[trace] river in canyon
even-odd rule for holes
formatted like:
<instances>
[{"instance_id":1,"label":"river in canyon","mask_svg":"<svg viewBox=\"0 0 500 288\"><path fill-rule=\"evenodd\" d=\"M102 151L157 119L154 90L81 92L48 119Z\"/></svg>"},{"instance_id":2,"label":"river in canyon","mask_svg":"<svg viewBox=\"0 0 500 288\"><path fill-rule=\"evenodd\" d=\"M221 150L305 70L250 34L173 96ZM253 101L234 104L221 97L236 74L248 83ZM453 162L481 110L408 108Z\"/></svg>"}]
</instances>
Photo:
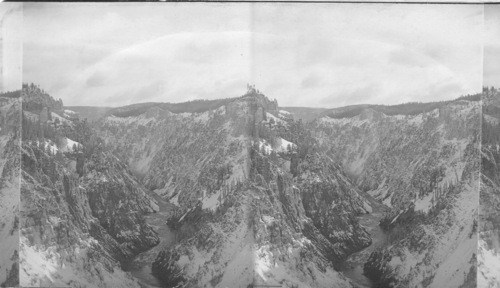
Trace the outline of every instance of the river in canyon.
<instances>
[{"instance_id":1,"label":"river in canyon","mask_svg":"<svg viewBox=\"0 0 500 288\"><path fill-rule=\"evenodd\" d=\"M175 243L175 235L166 224L167 219L174 209L173 204L167 202L155 193L151 194L155 199L159 207L159 212L149 214L145 216L147 223L155 229L160 239L160 243L151 249L137 255L131 262L126 265L125 270L131 273L139 282L144 287L153 288L162 287L158 279L152 275L152 264L160 251L165 250Z\"/></svg>"},{"instance_id":2,"label":"river in canyon","mask_svg":"<svg viewBox=\"0 0 500 288\"><path fill-rule=\"evenodd\" d=\"M341 270L346 277L350 278L359 288L369 288L373 286L371 280L364 275L363 268L371 253L386 243L387 238L381 227L379 225L380 220L382 219L385 212L388 208L369 196L367 196L372 208L372 213L362 215L358 217L359 223L370 233L372 240L372 244L362 250L350 255L344 263Z\"/></svg>"}]
</instances>

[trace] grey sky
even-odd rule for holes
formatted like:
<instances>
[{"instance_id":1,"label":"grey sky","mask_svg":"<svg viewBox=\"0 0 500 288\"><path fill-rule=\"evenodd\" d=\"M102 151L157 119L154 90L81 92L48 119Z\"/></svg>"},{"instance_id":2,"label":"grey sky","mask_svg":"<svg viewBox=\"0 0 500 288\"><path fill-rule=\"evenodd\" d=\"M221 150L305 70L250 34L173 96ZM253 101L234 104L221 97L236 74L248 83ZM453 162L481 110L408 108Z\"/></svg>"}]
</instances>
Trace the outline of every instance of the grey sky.
<instances>
[{"instance_id":1,"label":"grey sky","mask_svg":"<svg viewBox=\"0 0 500 288\"><path fill-rule=\"evenodd\" d=\"M485 86L491 86L500 87L500 5L485 5L485 38L484 45L485 43L484 52L484 82Z\"/></svg>"},{"instance_id":2,"label":"grey sky","mask_svg":"<svg viewBox=\"0 0 500 288\"><path fill-rule=\"evenodd\" d=\"M36 82L56 98L62 98L66 105L89 105L114 106L147 101L177 102L201 98L208 99L240 96L244 93L247 83L253 83L270 98L276 98L281 106L333 107L363 103L378 103L389 104L413 101L431 101L448 99L480 91L482 84L483 7L479 5L326 4L172 3L99 3L44 4L28 3L24 5L24 82Z\"/></svg>"},{"instance_id":3,"label":"grey sky","mask_svg":"<svg viewBox=\"0 0 500 288\"><path fill-rule=\"evenodd\" d=\"M0 3L0 64L1 68L0 77L0 92L19 90L21 88L22 78L22 22L22 3Z\"/></svg>"}]
</instances>

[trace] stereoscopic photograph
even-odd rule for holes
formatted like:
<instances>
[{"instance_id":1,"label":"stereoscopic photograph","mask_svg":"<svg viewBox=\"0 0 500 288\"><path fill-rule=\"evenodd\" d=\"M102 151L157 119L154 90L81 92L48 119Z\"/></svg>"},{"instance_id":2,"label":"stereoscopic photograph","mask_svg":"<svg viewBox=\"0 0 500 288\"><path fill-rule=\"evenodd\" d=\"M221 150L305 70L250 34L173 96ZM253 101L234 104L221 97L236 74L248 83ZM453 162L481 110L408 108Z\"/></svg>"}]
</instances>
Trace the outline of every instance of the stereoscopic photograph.
<instances>
[{"instance_id":1,"label":"stereoscopic photograph","mask_svg":"<svg viewBox=\"0 0 500 288\"><path fill-rule=\"evenodd\" d=\"M317 3L240 3L46 3L2 4L2 81L0 100L0 244L0 282L2 287L255 288L259 287L312 288L500 287L500 37L500 6L492 4ZM8 78L16 71L22 71L17 79Z\"/></svg>"}]
</instances>

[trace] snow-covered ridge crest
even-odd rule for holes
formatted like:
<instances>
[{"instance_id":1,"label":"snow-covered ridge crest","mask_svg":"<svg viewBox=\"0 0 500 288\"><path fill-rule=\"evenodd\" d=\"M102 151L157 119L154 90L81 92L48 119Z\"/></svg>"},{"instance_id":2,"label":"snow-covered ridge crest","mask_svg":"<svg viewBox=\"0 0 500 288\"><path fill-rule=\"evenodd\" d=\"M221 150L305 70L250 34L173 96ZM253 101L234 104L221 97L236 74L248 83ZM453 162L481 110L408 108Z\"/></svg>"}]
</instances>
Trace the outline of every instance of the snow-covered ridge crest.
<instances>
[{"instance_id":1,"label":"snow-covered ridge crest","mask_svg":"<svg viewBox=\"0 0 500 288\"><path fill-rule=\"evenodd\" d=\"M195 122L200 123L206 123L216 115L225 115L226 111L226 107L225 105L215 109L197 113L195 112L192 113L186 112L175 114L171 114L175 117L179 118L187 118Z\"/></svg>"},{"instance_id":2,"label":"snow-covered ridge crest","mask_svg":"<svg viewBox=\"0 0 500 288\"><path fill-rule=\"evenodd\" d=\"M192 121L196 123L205 123L216 115L224 115L226 112L226 106L222 106L215 109L202 112L188 112L174 113L170 111L166 110L162 110L158 108L152 108L144 113L137 116L120 117L113 115L107 116L104 120L109 123L127 125L133 124L138 125L147 125L152 123L156 121L160 121L165 119L172 118L180 120L186 119Z\"/></svg>"},{"instance_id":3,"label":"snow-covered ridge crest","mask_svg":"<svg viewBox=\"0 0 500 288\"><path fill-rule=\"evenodd\" d=\"M318 119L318 124L331 124L340 125L342 126L348 124L354 126L359 127L366 123L370 123L369 122L368 120L362 120L357 116L350 118L340 118L340 119L328 117L329 116L324 116Z\"/></svg>"},{"instance_id":4,"label":"snow-covered ridge crest","mask_svg":"<svg viewBox=\"0 0 500 288\"><path fill-rule=\"evenodd\" d=\"M475 114L481 106L481 102L479 101L459 100L461 101L455 101L429 111L416 114L402 114L388 115L383 112L374 110L373 108L366 108L360 113L352 117L348 117L336 118L325 115L317 119L318 124L324 124L325 125L332 124L341 126L348 125L359 127L367 123L370 123L382 121L403 121L409 124L415 125L419 125L428 119L432 118L449 117L462 117L475 116Z\"/></svg>"},{"instance_id":5,"label":"snow-covered ridge crest","mask_svg":"<svg viewBox=\"0 0 500 288\"><path fill-rule=\"evenodd\" d=\"M134 124L145 125L149 123L155 119L153 118L148 118L144 115L136 116L122 117L118 117L113 115L106 117L106 121L113 123L119 124L123 124L127 125L128 124Z\"/></svg>"}]
</instances>

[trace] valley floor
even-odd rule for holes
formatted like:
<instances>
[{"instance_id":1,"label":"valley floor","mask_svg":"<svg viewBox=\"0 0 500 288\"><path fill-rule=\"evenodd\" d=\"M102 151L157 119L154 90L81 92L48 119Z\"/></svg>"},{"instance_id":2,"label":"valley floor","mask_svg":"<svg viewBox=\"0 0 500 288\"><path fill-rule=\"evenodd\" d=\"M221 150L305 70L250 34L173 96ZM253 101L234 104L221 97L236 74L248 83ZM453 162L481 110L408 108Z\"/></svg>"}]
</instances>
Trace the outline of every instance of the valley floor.
<instances>
[{"instance_id":1,"label":"valley floor","mask_svg":"<svg viewBox=\"0 0 500 288\"><path fill-rule=\"evenodd\" d=\"M153 287L161 287L161 284L157 278L152 275L152 264L159 252L166 249L175 243L175 235L166 224L166 222L173 209L172 204L164 200L160 196L153 192L149 193L157 202L159 208L158 212L150 214L146 216L146 222L156 230L160 239L160 243L154 247L136 256L124 269L132 274L138 281L141 285L148 288Z\"/></svg>"},{"instance_id":2,"label":"valley floor","mask_svg":"<svg viewBox=\"0 0 500 288\"><path fill-rule=\"evenodd\" d=\"M165 250L176 242L175 235L165 223L174 209L173 205L152 191L150 195L154 197L157 202L159 208L158 212L147 215L146 220L149 225L153 226L159 235L160 243L156 246L136 256L124 269L129 272L144 288L152 288L161 287L161 284L157 278L152 275L152 264L160 251ZM359 288L372 287L370 279L365 276L362 268L372 252L377 248L385 244L386 240L386 236L379 224L385 212L388 208L366 193L366 199L368 199L372 208L372 213L361 215L358 218L362 226L365 227L372 237L372 244L362 250L352 254L348 258L343 264L341 271L347 277Z\"/></svg>"},{"instance_id":3,"label":"valley floor","mask_svg":"<svg viewBox=\"0 0 500 288\"><path fill-rule=\"evenodd\" d=\"M360 224L367 229L370 234L373 241L371 245L358 252L351 254L343 264L343 266L341 270L345 276L352 280L359 288L372 287L371 280L364 275L363 268L371 253L377 248L385 244L386 240L386 236L379 224L385 212L388 208L367 194L366 197L370 202L372 209L372 213L362 215L358 217Z\"/></svg>"}]
</instances>

